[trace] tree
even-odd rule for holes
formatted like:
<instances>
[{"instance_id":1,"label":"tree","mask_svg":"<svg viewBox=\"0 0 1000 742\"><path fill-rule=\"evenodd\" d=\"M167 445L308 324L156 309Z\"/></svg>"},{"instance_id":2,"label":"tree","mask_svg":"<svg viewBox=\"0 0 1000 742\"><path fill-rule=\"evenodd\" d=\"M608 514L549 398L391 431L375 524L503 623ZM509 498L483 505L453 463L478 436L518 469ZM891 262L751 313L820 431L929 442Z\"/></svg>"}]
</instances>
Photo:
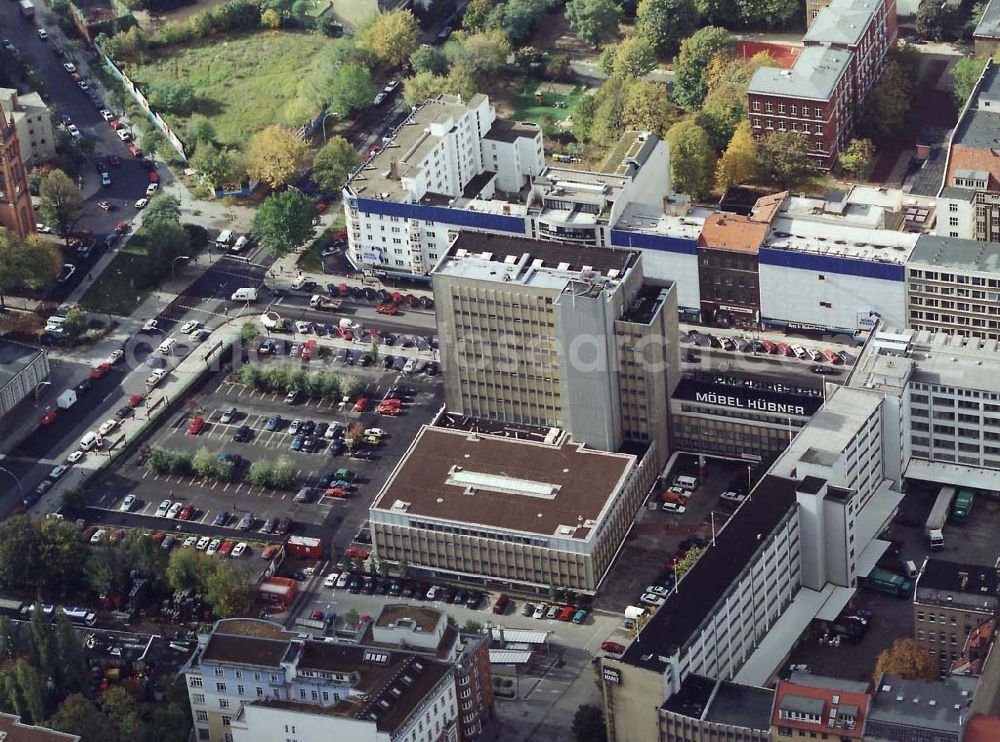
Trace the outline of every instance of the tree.
<instances>
[{"instance_id":1,"label":"tree","mask_svg":"<svg viewBox=\"0 0 1000 742\"><path fill-rule=\"evenodd\" d=\"M449 63L445 55L439 46L422 45L410 56L410 64L415 73L424 72L428 72L435 75L443 75L447 74Z\"/></svg>"},{"instance_id":2,"label":"tree","mask_svg":"<svg viewBox=\"0 0 1000 742\"><path fill-rule=\"evenodd\" d=\"M261 13L261 23L262 27L270 29L279 29L281 26L281 15L275 8L269 8Z\"/></svg>"},{"instance_id":3,"label":"tree","mask_svg":"<svg viewBox=\"0 0 1000 742\"><path fill-rule=\"evenodd\" d=\"M110 720L90 701L82 695L77 693L69 696L60 704L54 716L49 719L47 725L56 730L78 735L82 742L103 742L118 739L118 731Z\"/></svg>"},{"instance_id":4,"label":"tree","mask_svg":"<svg viewBox=\"0 0 1000 742\"><path fill-rule=\"evenodd\" d=\"M739 12L739 20L742 25L754 27L766 26L771 29L786 25L801 16L801 3L796 0L734 0Z\"/></svg>"},{"instance_id":5,"label":"tree","mask_svg":"<svg viewBox=\"0 0 1000 742\"><path fill-rule=\"evenodd\" d=\"M204 586L206 599L211 605L216 616L224 618L238 617L252 615L255 595L255 588L248 575L244 571L235 569L227 562L218 562L208 576Z\"/></svg>"},{"instance_id":6,"label":"tree","mask_svg":"<svg viewBox=\"0 0 1000 742\"><path fill-rule=\"evenodd\" d=\"M950 35L953 19L951 7L939 0L920 0L917 10L916 19L916 27L917 33L926 38L936 41L941 41Z\"/></svg>"},{"instance_id":7,"label":"tree","mask_svg":"<svg viewBox=\"0 0 1000 742\"><path fill-rule=\"evenodd\" d=\"M326 103L330 111L342 117L362 108L370 106L377 92L377 88L368 69L356 64L344 64L335 71L328 81Z\"/></svg>"},{"instance_id":8,"label":"tree","mask_svg":"<svg viewBox=\"0 0 1000 742\"><path fill-rule=\"evenodd\" d=\"M172 590L202 590L213 567L213 561L203 553L192 549L172 551L165 572L165 579Z\"/></svg>"},{"instance_id":9,"label":"tree","mask_svg":"<svg viewBox=\"0 0 1000 742\"><path fill-rule=\"evenodd\" d=\"M142 738L141 734L143 725L139 705L123 686L115 686L108 689L102 696L101 701L103 714L119 729L119 736L121 740L131 740L137 737Z\"/></svg>"},{"instance_id":10,"label":"tree","mask_svg":"<svg viewBox=\"0 0 1000 742\"><path fill-rule=\"evenodd\" d=\"M798 133L774 131L757 142L758 156L758 177L764 182L784 190L801 185L809 180L815 173L815 166L811 160L807 147L807 140Z\"/></svg>"},{"instance_id":11,"label":"tree","mask_svg":"<svg viewBox=\"0 0 1000 742\"><path fill-rule=\"evenodd\" d=\"M401 66L419 47L419 27L413 13L408 9L381 14L362 34L361 43L368 47L379 62L393 68Z\"/></svg>"},{"instance_id":12,"label":"tree","mask_svg":"<svg viewBox=\"0 0 1000 742\"><path fill-rule=\"evenodd\" d=\"M59 686L66 691L75 692L86 691L88 684L88 667L84 652L75 628L60 607L56 615L55 635L56 652L58 656L60 676Z\"/></svg>"},{"instance_id":13,"label":"tree","mask_svg":"<svg viewBox=\"0 0 1000 742\"><path fill-rule=\"evenodd\" d=\"M739 6L732 0L696 0L696 6L702 21L708 24L730 28L739 25L740 17Z\"/></svg>"},{"instance_id":14,"label":"tree","mask_svg":"<svg viewBox=\"0 0 1000 742\"><path fill-rule=\"evenodd\" d=\"M360 617L360 616L356 609L352 608L344 615L345 626L356 630Z\"/></svg>"},{"instance_id":15,"label":"tree","mask_svg":"<svg viewBox=\"0 0 1000 742\"><path fill-rule=\"evenodd\" d=\"M465 67L477 81L500 71L510 53L510 46L502 32L492 31L470 35L462 33L455 34L445 47L445 54L451 65L452 73L458 67Z\"/></svg>"},{"instance_id":16,"label":"tree","mask_svg":"<svg viewBox=\"0 0 1000 742\"><path fill-rule=\"evenodd\" d=\"M38 545L38 534L31 521L26 515L19 515L0 521L0 585L5 591L33 584L33 565L37 563Z\"/></svg>"},{"instance_id":17,"label":"tree","mask_svg":"<svg viewBox=\"0 0 1000 742\"><path fill-rule=\"evenodd\" d=\"M34 603L29 625L32 663L54 680L58 679L59 659L56 646L49 621L45 614L41 603Z\"/></svg>"},{"instance_id":18,"label":"tree","mask_svg":"<svg viewBox=\"0 0 1000 742\"><path fill-rule=\"evenodd\" d=\"M279 126L272 125L257 133L250 142L247 155L249 174L270 186L276 188L289 182L308 163L308 145L293 133Z\"/></svg>"},{"instance_id":19,"label":"tree","mask_svg":"<svg viewBox=\"0 0 1000 742\"><path fill-rule=\"evenodd\" d=\"M675 565L674 570L675 579L679 580L686 572L690 570L705 550L701 547L695 547L685 553L684 557Z\"/></svg>"},{"instance_id":20,"label":"tree","mask_svg":"<svg viewBox=\"0 0 1000 742\"><path fill-rule=\"evenodd\" d=\"M878 83L872 91L862 111L859 129L877 142L887 142L904 134L908 126L911 101L912 82L909 76L895 59L890 59L886 66Z\"/></svg>"},{"instance_id":21,"label":"tree","mask_svg":"<svg viewBox=\"0 0 1000 742\"><path fill-rule=\"evenodd\" d=\"M70 235L85 212L86 201L82 192L63 171L56 169L48 172L42 178L39 189L41 211L47 221L64 240L68 246Z\"/></svg>"},{"instance_id":22,"label":"tree","mask_svg":"<svg viewBox=\"0 0 1000 742\"><path fill-rule=\"evenodd\" d=\"M625 78L641 78L656 67L656 56L653 47L643 38L637 36L628 38L616 46L608 47L604 53L611 53L610 73Z\"/></svg>"},{"instance_id":23,"label":"tree","mask_svg":"<svg viewBox=\"0 0 1000 742\"><path fill-rule=\"evenodd\" d=\"M259 235L262 244L270 250L273 255L280 256L292 251L303 245L313 234L313 222L316 212L312 203L297 191L288 190L278 193L272 193L262 204L255 215L253 223L255 232Z\"/></svg>"},{"instance_id":24,"label":"tree","mask_svg":"<svg viewBox=\"0 0 1000 742\"><path fill-rule=\"evenodd\" d=\"M474 634L479 634L483 633L483 624L479 622L470 619L465 622L461 629L463 633Z\"/></svg>"},{"instance_id":25,"label":"tree","mask_svg":"<svg viewBox=\"0 0 1000 742\"><path fill-rule=\"evenodd\" d=\"M571 27L584 42L594 47L598 47L601 42L615 37L618 33L618 28L621 17L621 7L613 0L568 0L565 13Z\"/></svg>"},{"instance_id":26,"label":"tree","mask_svg":"<svg viewBox=\"0 0 1000 742\"><path fill-rule=\"evenodd\" d=\"M756 177L757 163L757 147L748 120L743 120L737 127L724 153L720 159L716 171L716 189L723 190L731 185L738 185L752 181Z\"/></svg>"},{"instance_id":27,"label":"tree","mask_svg":"<svg viewBox=\"0 0 1000 742\"><path fill-rule=\"evenodd\" d=\"M321 148L314 158L311 179L322 188L333 191L339 192L350 174L360 162L360 157L352 145L344 138L340 136L335 136Z\"/></svg>"},{"instance_id":28,"label":"tree","mask_svg":"<svg viewBox=\"0 0 1000 742\"><path fill-rule=\"evenodd\" d=\"M640 0L636 14L636 36L646 40L661 57L673 56L677 51L682 40L692 34L697 27L699 18L695 0Z\"/></svg>"},{"instance_id":29,"label":"tree","mask_svg":"<svg viewBox=\"0 0 1000 742\"><path fill-rule=\"evenodd\" d=\"M674 190L691 195L693 199L698 199L711 189L714 169L713 155L706 131L692 121L686 120L673 125L666 135L666 140L670 146L670 162L672 185Z\"/></svg>"},{"instance_id":30,"label":"tree","mask_svg":"<svg viewBox=\"0 0 1000 742\"><path fill-rule=\"evenodd\" d=\"M953 94L957 107L962 108L971 95L977 83L988 60L988 57L964 57L953 65L949 73L953 86Z\"/></svg>"},{"instance_id":31,"label":"tree","mask_svg":"<svg viewBox=\"0 0 1000 742\"><path fill-rule=\"evenodd\" d=\"M159 110L180 116L187 116L192 112L196 104L196 89L189 83L179 80L178 81L166 82L155 85L150 92L150 99L153 106ZM147 147L144 140L142 146Z\"/></svg>"},{"instance_id":32,"label":"tree","mask_svg":"<svg viewBox=\"0 0 1000 742\"><path fill-rule=\"evenodd\" d=\"M856 180L861 180L868 172L874 159L875 151L873 143L868 139L852 139L846 149L840 154L839 159L841 166Z\"/></svg>"},{"instance_id":33,"label":"tree","mask_svg":"<svg viewBox=\"0 0 1000 742\"><path fill-rule=\"evenodd\" d=\"M26 289L40 289L58 274L63 262L58 247L32 234L23 240L4 228L0 226L0 307L4 307L4 297L11 292Z\"/></svg>"},{"instance_id":34,"label":"tree","mask_svg":"<svg viewBox=\"0 0 1000 742\"><path fill-rule=\"evenodd\" d=\"M260 327L256 322L248 321L242 324L240 331L240 336L241 342L244 347L250 347L260 336Z\"/></svg>"},{"instance_id":35,"label":"tree","mask_svg":"<svg viewBox=\"0 0 1000 742\"><path fill-rule=\"evenodd\" d=\"M622 114L627 100L628 92L632 83L616 77L611 77L604 83L595 95L593 103L594 107L590 119L587 134L589 141L606 146L610 146L619 139L624 129ZM590 96L584 96L583 100Z\"/></svg>"},{"instance_id":36,"label":"tree","mask_svg":"<svg viewBox=\"0 0 1000 742\"><path fill-rule=\"evenodd\" d=\"M621 116L626 129L654 131L660 138L664 137L671 126L681 119L682 111L669 100L666 87L653 81L641 80L633 83L628 90Z\"/></svg>"},{"instance_id":37,"label":"tree","mask_svg":"<svg viewBox=\"0 0 1000 742\"><path fill-rule=\"evenodd\" d=\"M709 26L700 29L691 36L683 41L675 69L673 93L674 100L685 109L693 111L699 108L707 93L705 74L709 63L715 55L721 52L731 56L736 46L736 37L723 28Z\"/></svg>"},{"instance_id":38,"label":"tree","mask_svg":"<svg viewBox=\"0 0 1000 742\"><path fill-rule=\"evenodd\" d=\"M598 706L591 704L580 705L574 715L571 727L571 731L578 742L606 742L606 730L603 710Z\"/></svg>"},{"instance_id":39,"label":"tree","mask_svg":"<svg viewBox=\"0 0 1000 742\"><path fill-rule=\"evenodd\" d=\"M40 724L47 717L45 700L46 692L46 680L41 671L19 658L15 662L14 671L17 685L24 704L24 722L29 723ZM55 681L57 676L49 673L49 677Z\"/></svg>"},{"instance_id":40,"label":"tree","mask_svg":"<svg viewBox=\"0 0 1000 742\"><path fill-rule=\"evenodd\" d=\"M699 124L707 131L712 147L719 151L730 141L738 124L746 118L746 91L732 84L725 84L710 91L704 101L697 119Z\"/></svg>"},{"instance_id":41,"label":"tree","mask_svg":"<svg viewBox=\"0 0 1000 742\"><path fill-rule=\"evenodd\" d=\"M151 231L163 224L168 223L179 224L181 215L180 200L175 196L159 192L147 205L143 213L143 227Z\"/></svg>"},{"instance_id":42,"label":"tree","mask_svg":"<svg viewBox=\"0 0 1000 742\"><path fill-rule=\"evenodd\" d=\"M420 104L445 92L448 86L447 78L428 72L419 72L413 76L404 79L403 86L403 97L406 103L412 106Z\"/></svg>"},{"instance_id":43,"label":"tree","mask_svg":"<svg viewBox=\"0 0 1000 742\"><path fill-rule=\"evenodd\" d=\"M190 161L192 167L203 174L214 188L218 188L239 180L242 174L238 166L237 155L233 150L222 148L211 142L203 142L198 145Z\"/></svg>"},{"instance_id":44,"label":"tree","mask_svg":"<svg viewBox=\"0 0 1000 742\"><path fill-rule=\"evenodd\" d=\"M64 594L76 586L81 574L81 568L87 552L87 548L77 527L68 520L45 519L41 521L38 527L38 562L44 569L41 579L44 585L58 594Z\"/></svg>"},{"instance_id":45,"label":"tree","mask_svg":"<svg viewBox=\"0 0 1000 742\"><path fill-rule=\"evenodd\" d=\"M936 679L938 675L937 665L933 655L919 646L914 639L899 639L894 641L892 647L881 652L877 658L875 671L873 676L876 683L883 674L891 674L910 680L918 679L931 680Z\"/></svg>"}]
</instances>

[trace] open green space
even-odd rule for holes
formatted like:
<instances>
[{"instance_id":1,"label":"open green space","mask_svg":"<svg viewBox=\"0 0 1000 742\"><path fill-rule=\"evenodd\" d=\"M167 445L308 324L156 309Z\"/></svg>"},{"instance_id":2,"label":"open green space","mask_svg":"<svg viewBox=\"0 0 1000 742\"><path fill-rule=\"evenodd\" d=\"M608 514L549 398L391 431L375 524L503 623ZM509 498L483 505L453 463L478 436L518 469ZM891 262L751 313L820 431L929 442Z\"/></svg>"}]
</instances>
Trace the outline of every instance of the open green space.
<instances>
[{"instance_id":1,"label":"open green space","mask_svg":"<svg viewBox=\"0 0 1000 742\"><path fill-rule=\"evenodd\" d=\"M126 316L131 314L150 293L151 288L140 288L144 282L135 277L148 275L151 270L150 261L145 251L145 245L137 237L133 237L126 248L122 249L119 253L84 294L80 303L88 311Z\"/></svg>"},{"instance_id":2,"label":"open green space","mask_svg":"<svg viewBox=\"0 0 1000 742\"><path fill-rule=\"evenodd\" d=\"M570 116L584 93L584 86L577 86L567 95L545 89L549 83L537 81L526 81L512 97L511 104L515 110L514 116L515 120L526 120L541 124L547 119L558 121L562 120ZM537 101L535 94L541 88L542 92L541 102Z\"/></svg>"},{"instance_id":3,"label":"open green space","mask_svg":"<svg viewBox=\"0 0 1000 742\"><path fill-rule=\"evenodd\" d=\"M182 81L194 86L198 100L195 113L205 115L213 124L220 142L242 147L254 133L276 122L299 126L317 112L302 93L303 82L314 68L317 53L329 40L317 34L285 31L258 31L221 39L217 38L159 50L144 63L129 66L130 75L146 91L159 84ZM187 118L167 115L167 119L183 140Z\"/></svg>"}]
</instances>

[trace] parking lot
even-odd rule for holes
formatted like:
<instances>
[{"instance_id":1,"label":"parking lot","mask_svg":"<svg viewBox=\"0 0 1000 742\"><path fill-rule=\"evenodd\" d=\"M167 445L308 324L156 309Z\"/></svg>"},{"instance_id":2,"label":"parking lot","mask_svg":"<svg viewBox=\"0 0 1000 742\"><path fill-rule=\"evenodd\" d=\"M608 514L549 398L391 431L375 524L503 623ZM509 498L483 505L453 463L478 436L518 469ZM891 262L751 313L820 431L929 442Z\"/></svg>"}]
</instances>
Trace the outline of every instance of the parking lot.
<instances>
[{"instance_id":1,"label":"parking lot","mask_svg":"<svg viewBox=\"0 0 1000 742\"><path fill-rule=\"evenodd\" d=\"M647 508L640 511L617 559L603 582L594 602L596 608L621 614L628 605L637 606L646 587L655 584L665 585L670 579L670 570L666 568L682 542L691 537L711 538L713 520L716 529L720 529L732 514L733 507L719 500L720 495L731 488L734 481L746 477L746 465L738 462L710 458L697 488L685 504L685 513L663 512L659 498L655 510ZM677 474L690 472L696 464L694 457L682 456L676 462L666 479L669 484Z\"/></svg>"},{"instance_id":2,"label":"parking lot","mask_svg":"<svg viewBox=\"0 0 1000 742\"><path fill-rule=\"evenodd\" d=\"M423 375L407 376L378 367L340 367L339 372L355 380L369 399L379 400L394 384L405 393L402 411L398 416L376 415L374 402L369 404L366 412L353 412L354 398L348 404L304 398L291 405L285 403L283 393L263 393L232 382L227 369L208 376L179 410L174 410L145 443L150 447L192 454L204 449L216 456L227 454L240 456L235 481L227 482L152 473L139 462L144 445L116 464L93 501L96 507L116 511L127 494L134 494L138 502L131 513L152 518L163 499L192 503L196 509L190 523L211 525L221 511L229 514L226 524L232 528L243 514L252 513L255 530L269 518L291 517L294 532L333 540L337 554L345 550L368 515L366 510L421 424L427 423L442 404L442 389L436 378ZM315 451L291 450L296 436L291 433L292 420L336 424L341 429L357 423L366 428L381 428L386 434L377 445L365 444L359 447L368 458L359 458L357 451L331 454L329 439L320 439ZM264 459L290 461L295 469L296 487L291 490L274 490L249 484L243 478L251 463ZM348 498L322 497L334 471L346 467L356 476L356 488ZM297 489L303 485L312 488L309 502L293 502ZM196 435L188 432L194 415L202 417L206 423ZM243 426L249 427L249 441L233 441L235 432ZM229 408L237 410L230 421L222 422L223 413ZM267 430L269 418L280 417L273 430Z\"/></svg>"}]
</instances>

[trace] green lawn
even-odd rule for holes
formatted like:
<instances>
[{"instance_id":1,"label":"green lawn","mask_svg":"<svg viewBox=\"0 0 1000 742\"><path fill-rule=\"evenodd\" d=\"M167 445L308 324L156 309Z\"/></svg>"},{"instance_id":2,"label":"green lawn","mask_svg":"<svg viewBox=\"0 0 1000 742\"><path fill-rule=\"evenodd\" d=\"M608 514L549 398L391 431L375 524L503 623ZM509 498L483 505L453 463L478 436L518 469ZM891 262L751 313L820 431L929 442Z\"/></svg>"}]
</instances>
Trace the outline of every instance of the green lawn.
<instances>
[{"instance_id":1,"label":"green lawn","mask_svg":"<svg viewBox=\"0 0 1000 742\"><path fill-rule=\"evenodd\" d=\"M537 102L534 93L540 87L545 88L545 82L531 81L524 84L518 92L514 94L511 103L515 110L514 119L519 120L528 120L540 124L547 116L557 122L571 115L581 97L584 93L584 87L578 86L568 95L563 95L552 92L543 92L541 104ZM566 103L566 108L556 107L556 103Z\"/></svg>"},{"instance_id":2,"label":"green lawn","mask_svg":"<svg viewBox=\"0 0 1000 742\"><path fill-rule=\"evenodd\" d=\"M136 288L142 284L134 277L145 275L149 270L148 262L145 252L133 252L126 248L121 251L83 295L80 303L87 311L125 316L130 315L150 293L151 288Z\"/></svg>"},{"instance_id":3,"label":"green lawn","mask_svg":"<svg viewBox=\"0 0 1000 742\"><path fill-rule=\"evenodd\" d=\"M242 147L254 133L273 123L301 125L318 111L302 95L303 82L314 68L317 52L329 41L318 34L281 31L260 31L222 39L215 39L160 50L148 63L129 66L129 71L133 79L146 91L157 83L182 80L194 86L200 101L197 112L206 115L214 125L220 141ZM183 140L186 118L166 115L167 120Z\"/></svg>"}]
</instances>

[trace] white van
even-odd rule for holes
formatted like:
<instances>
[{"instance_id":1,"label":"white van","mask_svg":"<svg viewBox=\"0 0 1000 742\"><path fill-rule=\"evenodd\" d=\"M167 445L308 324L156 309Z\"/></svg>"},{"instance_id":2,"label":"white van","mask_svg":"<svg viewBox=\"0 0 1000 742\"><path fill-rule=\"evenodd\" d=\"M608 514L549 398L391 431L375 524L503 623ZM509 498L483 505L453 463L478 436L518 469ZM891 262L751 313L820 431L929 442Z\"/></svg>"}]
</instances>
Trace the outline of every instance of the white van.
<instances>
[{"instance_id":1,"label":"white van","mask_svg":"<svg viewBox=\"0 0 1000 742\"><path fill-rule=\"evenodd\" d=\"M919 572L914 561L910 560L903 561L903 567L907 577L911 579L915 579L919 576Z\"/></svg>"},{"instance_id":2,"label":"white van","mask_svg":"<svg viewBox=\"0 0 1000 742\"><path fill-rule=\"evenodd\" d=\"M233 239L233 231L226 229L219 234L216 241L219 246L224 247L228 247Z\"/></svg>"},{"instance_id":3,"label":"white van","mask_svg":"<svg viewBox=\"0 0 1000 742\"><path fill-rule=\"evenodd\" d=\"M698 487L698 480L694 477L686 475L676 476L673 482L674 486L693 491Z\"/></svg>"},{"instance_id":4,"label":"white van","mask_svg":"<svg viewBox=\"0 0 1000 742\"><path fill-rule=\"evenodd\" d=\"M410 374L414 373L417 365L417 358L410 358L405 364L402 370L404 374Z\"/></svg>"},{"instance_id":5,"label":"white van","mask_svg":"<svg viewBox=\"0 0 1000 742\"><path fill-rule=\"evenodd\" d=\"M231 301L236 301L253 302L257 300L258 296L258 291L256 288L248 287L237 289L231 296Z\"/></svg>"},{"instance_id":6,"label":"white van","mask_svg":"<svg viewBox=\"0 0 1000 742\"><path fill-rule=\"evenodd\" d=\"M230 249L234 253L238 253L242 251L248 244L249 240L245 235L241 235L236 241Z\"/></svg>"},{"instance_id":7,"label":"white van","mask_svg":"<svg viewBox=\"0 0 1000 742\"><path fill-rule=\"evenodd\" d=\"M97 445L98 435L92 431L86 434L81 440L79 446L80 450L85 451L90 451Z\"/></svg>"}]
</instances>

